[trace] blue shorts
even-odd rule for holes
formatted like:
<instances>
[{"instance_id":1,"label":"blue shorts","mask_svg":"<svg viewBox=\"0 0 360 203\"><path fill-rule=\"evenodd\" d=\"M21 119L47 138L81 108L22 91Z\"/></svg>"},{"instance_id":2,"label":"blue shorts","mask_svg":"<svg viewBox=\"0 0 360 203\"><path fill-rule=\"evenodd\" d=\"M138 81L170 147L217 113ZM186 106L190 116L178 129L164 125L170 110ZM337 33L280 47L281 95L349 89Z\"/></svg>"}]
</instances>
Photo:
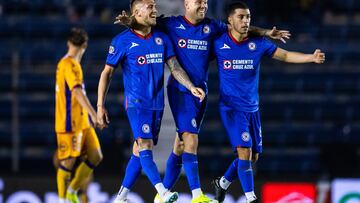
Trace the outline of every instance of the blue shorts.
<instances>
[{"instance_id":1,"label":"blue shorts","mask_svg":"<svg viewBox=\"0 0 360 203\"><path fill-rule=\"evenodd\" d=\"M198 134L204 117L207 104L207 95L201 103L198 98L194 96L189 92L184 92L175 87L169 86L168 85L167 89L169 104L176 124L177 130L179 134L186 132Z\"/></svg>"},{"instance_id":2,"label":"blue shorts","mask_svg":"<svg viewBox=\"0 0 360 203\"><path fill-rule=\"evenodd\" d=\"M221 105L220 106L220 111L221 117L223 124L226 129L232 146L235 152L237 147L252 148L253 153L262 153L262 133L261 128L260 115L259 111L253 112L245 112L237 111L231 108Z\"/></svg>"},{"instance_id":3,"label":"blue shorts","mask_svg":"<svg viewBox=\"0 0 360 203\"><path fill-rule=\"evenodd\" d=\"M162 117L163 115L163 110L151 110L136 108L128 108L126 112L132 129L135 140L139 138L146 139L152 139L154 143L154 145L156 145L158 141L158 137L160 130Z\"/></svg>"}]
</instances>

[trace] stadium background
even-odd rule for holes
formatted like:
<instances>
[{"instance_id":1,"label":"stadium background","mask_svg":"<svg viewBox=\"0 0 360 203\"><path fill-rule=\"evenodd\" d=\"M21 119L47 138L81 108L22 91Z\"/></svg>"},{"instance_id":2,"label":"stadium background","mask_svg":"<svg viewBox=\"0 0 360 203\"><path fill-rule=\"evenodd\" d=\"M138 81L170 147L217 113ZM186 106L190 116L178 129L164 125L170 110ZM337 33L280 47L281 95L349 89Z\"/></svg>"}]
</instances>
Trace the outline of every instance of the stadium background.
<instances>
[{"instance_id":1,"label":"stadium background","mask_svg":"<svg viewBox=\"0 0 360 203\"><path fill-rule=\"evenodd\" d=\"M330 202L330 192L333 197L332 202L338 202L334 196L339 182L350 187L357 195L354 202L360 202L360 185L355 178L360 178L360 37L360 0L294 0L288 1L248 0L252 13L252 25L270 28L274 25L281 29L289 29L293 35L286 45L276 41L282 48L310 53L316 48L321 48L326 54L326 63L322 65L291 65L267 59L263 60L260 83L260 92L264 147L264 152L256 166L255 175L257 194L264 199L264 184L271 182L305 182L310 184L310 188L316 189L317 202ZM54 84L56 63L65 54L66 48L65 37L71 27L78 26L85 28L90 37L89 46L82 62L88 94L93 105L95 106L98 79L104 64L108 46L112 38L125 28L113 24L114 17L122 10L128 8L128 0L0 0L0 203L41 202L55 202L55 171L52 165L52 156L56 146L54 130ZM110 196L116 193L121 182L131 148L131 133L123 108L122 79L120 70L113 78L107 102L107 107L111 116L110 128L98 133L104 154L104 160L95 172L95 183L91 186L92 202L107 202ZM212 192L209 182L212 178L221 175L234 157L230 149L227 136L220 122L217 104L218 94L218 80L214 63L210 66L209 83L209 102L207 112L200 135L199 157L201 178L206 192ZM175 129L171 117L171 113L167 111L164 118L160 143L155 150L157 161L162 172L171 147ZM144 202L150 202L155 193L146 177L142 177L135 186L134 191L143 198ZM179 14L183 13L181 0L158 0L160 13L171 14ZM224 18L223 6L229 1L209 0L209 17ZM242 193L239 184L235 183L231 188L231 195L235 198L226 202L236 202ZM185 177L182 176L176 190L185 193L189 191ZM352 178L352 182L341 182L338 178Z\"/></svg>"}]
</instances>

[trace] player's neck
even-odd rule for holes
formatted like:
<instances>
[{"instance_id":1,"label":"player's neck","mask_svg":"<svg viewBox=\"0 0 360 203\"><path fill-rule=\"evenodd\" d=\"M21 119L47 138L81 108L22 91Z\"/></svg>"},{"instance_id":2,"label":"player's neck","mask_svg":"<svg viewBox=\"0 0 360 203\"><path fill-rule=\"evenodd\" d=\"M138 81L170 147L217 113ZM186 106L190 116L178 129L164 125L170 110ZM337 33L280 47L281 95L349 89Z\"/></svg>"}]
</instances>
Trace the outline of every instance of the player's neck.
<instances>
[{"instance_id":1,"label":"player's neck","mask_svg":"<svg viewBox=\"0 0 360 203\"><path fill-rule=\"evenodd\" d=\"M238 32L233 29L230 29L230 32L232 36L237 42L241 42L247 38L248 37L248 33L243 34Z\"/></svg>"},{"instance_id":2,"label":"player's neck","mask_svg":"<svg viewBox=\"0 0 360 203\"><path fill-rule=\"evenodd\" d=\"M150 34L152 29L152 27L148 26L137 25L132 28L134 32L135 31L138 35L139 34L145 37L146 36Z\"/></svg>"},{"instance_id":3,"label":"player's neck","mask_svg":"<svg viewBox=\"0 0 360 203\"><path fill-rule=\"evenodd\" d=\"M185 12L185 17L184 15L185 20L192 24L192 25L196 25L202 21L204 19L197 19L191 16L190 14L186 13Z\"/></svg>"},{"instance_id":4,"label":"player's neck","mask_svg":"<svg viewBox=\"0 0 360 203\"><path fill-rule=\"evenodd\" d=\"M80 63L82 56L81 51L79 49L73 48L69 48L68 53L67 51L67 56L71 58L72 58L79 63Z\"/></svg>"}]
</instances>

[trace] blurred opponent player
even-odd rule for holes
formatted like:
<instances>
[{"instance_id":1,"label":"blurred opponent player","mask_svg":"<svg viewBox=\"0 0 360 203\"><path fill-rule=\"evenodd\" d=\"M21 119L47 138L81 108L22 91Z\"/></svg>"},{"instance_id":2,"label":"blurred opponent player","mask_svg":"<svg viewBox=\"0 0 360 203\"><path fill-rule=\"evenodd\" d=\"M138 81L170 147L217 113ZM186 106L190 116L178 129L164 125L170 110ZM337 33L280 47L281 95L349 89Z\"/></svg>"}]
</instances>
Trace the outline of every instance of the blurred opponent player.
<instances>
[{"instance_id":1,"label":"blurred opponent player","mask_svg":"<svg viewBox=\"0 0 360 203\"><path fill-rule=\"evenodd\" d=\"M82 184L79 189L77 194L79 199L81 203L89 203L89 199L87 194L88 188L93 179L93 174L90 174L82 183ZM53 156L53 164L57 172L59 165L60 162L58 158L57 152L56 150ZM75 164L74 167L78 167L79 165L80 164L87 159L87 157L84 153L84 155L82 155L77 159ZM73 170L71 176L73 176L74 175L74 171Z\"/></svg>"},{"instance_id":2,"label":"blurred opponent player","mask_svg":"<svg viewBox=\"0 0 360 203\"><path fill-rule=\"evenodd\" d=\"M237 177L239 178L248 203L259 202L254 192L254 181L251 161L255 162L262 151L262 137L259 108L258 84L261 58L265 56L290 63L323 63L325 59L325 54L318 49L312 54L306 54L287 51L278 47L264 37L254 36L248 33L251 18L248 6L242 2L235 2L230 5L227 13L229 22L231 26L230 31L221 35L214 43L214 50L217 61L220 84L220 114L224 125L227 131L232 146L238 157L233 162L223 177L215 179L213 182L216 190L216 199L220 202L224 201L226 191L233 180Z\"/></svg>"},{"instance_id":3,"label":"blurred opponent player","mask_svg":"<svg viewBox=\"0 0 360 203\"><path fill-rule=\"evenodd\" d=\"M83 29L73 28L70 33L67 40L68 52L60 61L57 66L56 73L56 99L55 128L57 136L57 157L60 161L57 173L57 179L59 203L79 203L77 192L86 179L92 174L93 170L102 160L102 154L98 138L93 126L98 126L97 118L95 110L91 105L86 95L81 64L80 66L81 59L87 47L88 35ZM86 154L87 159L80 163L75 172L73 179L71 176L76 160L82 153Z\"/></svg>"},{"instance_id":4,"label":"blurred opponent player","mask_svg":"<svg viewBox=\"0 0 360 203\"><path fill-rule=\"evenodd\" d=\"M125 107L134 136L136 140L134 144L133 155L128 164L122 186L116 199L116 202L126 202L127 194L131 188L140 173L142 168L159 194L159 198L164 202L174 202L177 198L177 193L170 192L168 188L164 187L156 166L153 160L152 151L153 145L157 143L160 128L164 105L164 65L167 64L173 77L190 93L189 98L197 101L201 103L205 96L204 91L200 88L195 87L176 59L172 44L167 35L152 28L156 23L156 18L157 14L156 5L154 0L132 0L130 6L131 12L135 19L135 24L118 35L113 39L109 51L105 67L101 75L98 93L98 118L101 124L106 123L106 112L104 107L104 103L111 76L117 66L121 64L123 72L125 95Z\"/></svg>"},{"instance_id":5,"label":"blurred opponent player","mask_svg":"<svg viewBox=\"0 0 360 203\"><path fill-rule=\"evenodd\" d=\"M210 58L210 51L214 38L227 31L229 27L221 21L210 19L205 17L208 9L208 0L184 0L185 12L184 16L175 16L163 18L158 18L157 28L168 34L175 47L175 52L179 62L195 85L205 89L207 94L208 69ZM177 129L177 135L174 142L174 148L169 157L167 163L164 180L164 186L169 189L173 188L179 176L183 164L192 195L192 203L207 202L214 202L204 194L201 189L197 156L198 136L202 121L204 117L207 104L207 96L204 102L200 102L192 96L190 92L185 87L175 80L173 76L169 76L167 89L169 102L176 125ZM259 35L266 35L275 39L287 38L289 35L288 31L268 30L252 27L252 31ZM116 23L121 23L127 25L131 25L132 19L127 16L125 11L117 17ZM159 195L156 195L154 203L161 203Z\"/></svg>"}]
</instances>

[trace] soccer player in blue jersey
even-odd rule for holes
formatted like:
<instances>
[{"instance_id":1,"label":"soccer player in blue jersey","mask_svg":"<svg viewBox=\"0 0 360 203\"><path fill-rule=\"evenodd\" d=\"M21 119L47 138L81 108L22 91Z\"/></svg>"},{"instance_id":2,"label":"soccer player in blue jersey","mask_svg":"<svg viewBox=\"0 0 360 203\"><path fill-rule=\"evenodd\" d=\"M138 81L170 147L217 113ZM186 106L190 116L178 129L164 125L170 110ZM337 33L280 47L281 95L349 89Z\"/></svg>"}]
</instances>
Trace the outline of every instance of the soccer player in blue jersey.
<instances>
[{"instance_id":1,"label":"soccer player in blue jersey","mask_svg":"<svg viewBox=\"0 0 360 203\"><path fill-rule=\"evenodd\" d=\"M127 202L126 195L135 182L142 169L156 189L160 197L163 202L173 202L177 200L178 194L165 188L162 182L158 171L156 165L153 160L152 149L154 144L156 145L162 117L164 105L164 64L167 64L174 78L188 90L196 100L200 102L204 99L205 95L204 91L200 87L195 87L176 59L172 44L167 35L152 28L156 23L156 17L157 13L155 0L131 0L131 11L135 18L136 23L130 28L116 36L112 41L109 51L105 67L101 75L98 92L98 118L100 125L105 125L109 122L104 104L111 77L117 66L121 64L123 71L124 84L125 106L127 114L135 139L133 150L133 155L128 163L126 171L126 175L119 193L115 201L116 203Z\"/></svg>"},{"instance_id":2,"label":"soccer player in blue jersey","mask_svg":"<svg viewBox=\"0 0 360 203\"><path fill-rule=\"evenodd\" d=\"M217 61L220 84L220 112L222 120L227 132L234 151L237 152L238 158L235 159L223 177L213 180L216 190L216 199L220 202L224 201L226 191L230 184L237 177L239 178L248 203L258 202L257 198L254 193L254 181L251 161L255 162L262 151L262 136L259 109L259 103L258 86L260 67L260 61L263 56L267 56L282 61L290 63L323 63L326 55L317 48L313 54L305 54L296 52L292 52L279 48L274 44L265 38L248 34L248 30L250 25L250 11L247 5L242 2L235 2L230 5L228 11L228 20L231 26L229 32L225 33L215 40L214 45L214 50Z\"/></svg>"},{"instance_id":3,"label":"soccer player in blue jersey","mask_svg":"<svg viewBox=\"0 0 360 203\"><path fill-rule=\"evenodd\" d=\"M184 0L185 12L184 16L175 16L158 19L157 27L168 34L175 47L175 52L179 62L196 86L200 87L207 90L207 85L208 69L210 54L210 49L214 38L227 31L229 27L221 21L205 18L208 7L207 0ZM198 136L202 121L204 117L207 102L207 98L201 103L192 97L191 94L185 87L175 80L173 76L169 76L167 89L169 102L177 128L177 135L174 144L174 148L168 159L164 180L164 186L169 189L173 187L180 174L182 166L183 165L192 194L192 203L205 202L214 202L203 193L200 184L197 156ZM287 38L289 35L288 31L268 30L253 27L253 31L259 35L265 35L277 39ZM131 20L123 10L123 13L117 17L116 23L121 23L127 25L131 25ZM159 195L156 195L154 203L161 203Z\"/></svg>"}]
</instances>

